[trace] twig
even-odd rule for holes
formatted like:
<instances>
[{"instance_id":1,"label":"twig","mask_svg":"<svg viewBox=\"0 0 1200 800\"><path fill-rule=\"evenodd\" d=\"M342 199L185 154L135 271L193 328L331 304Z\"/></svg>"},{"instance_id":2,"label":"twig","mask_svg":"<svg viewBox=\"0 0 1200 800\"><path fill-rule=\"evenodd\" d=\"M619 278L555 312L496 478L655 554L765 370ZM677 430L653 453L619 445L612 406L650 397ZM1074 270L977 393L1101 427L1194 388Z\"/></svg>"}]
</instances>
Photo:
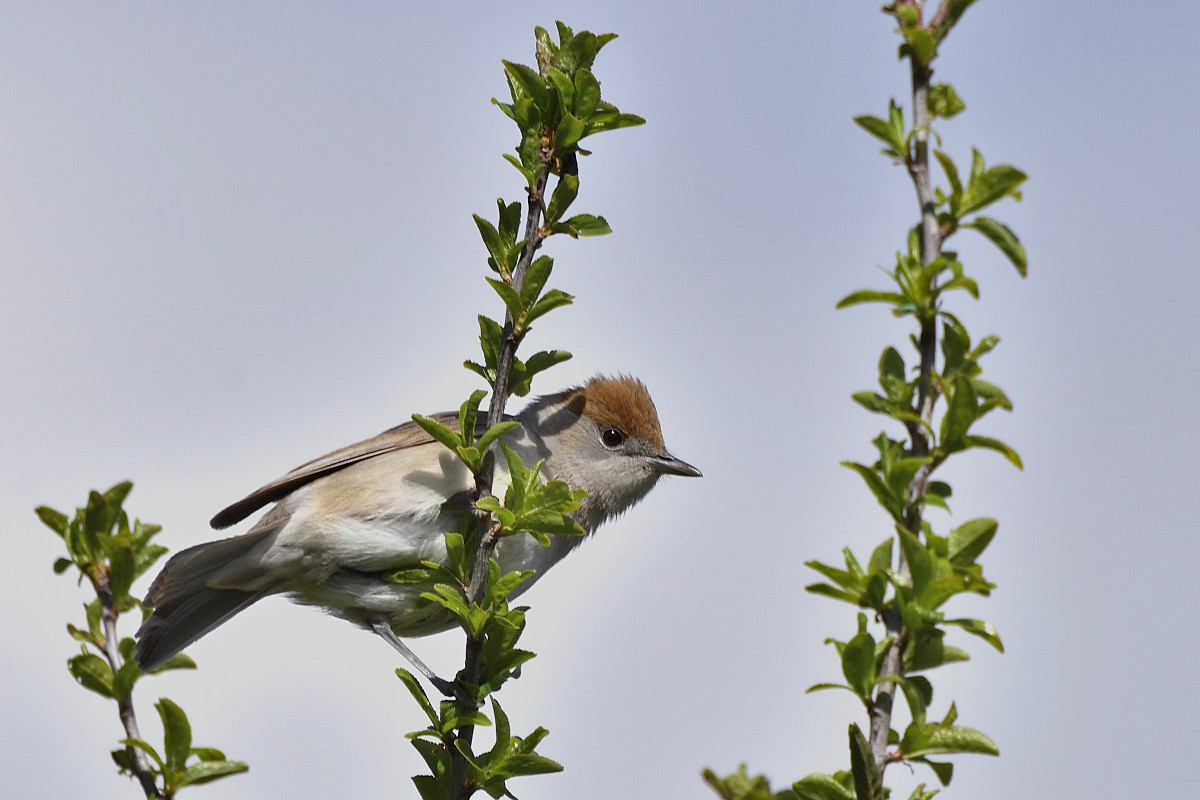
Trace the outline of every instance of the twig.
<instances>
[{"instance_id":1,"label":"twig","mask_svg":"<svg viewBox=\"0 0 1200 800\"><path fill-rule=\"evenodd\" d=\"M939 257L943 238L937 220L934 193L929 174L928 135L931 121L928 106L928 93L932 69L910 56L913 96L914 144L906 165L915 188L921 211L921 254L923 267ZM920 358L917 412L926 424L931 424L938 390L932 378L936 365L937 337L936 318L922 320L918 341ZM887 752L896 682L885 682L880 685L870 709L871 726L869 741L880 778L891 761ZM892 641L885 654L880 671L880 676L902 676L902 652L906 644L898 598L884 616L883 622ZM933 464L924 464L917 470L908 487L905 527L916 536L921 534L922 511L919 501L924 495ZM914 423L908 425L912 455L919 458L928 455L930 442L926 429ZM903 581L911 582L911 570L900 547L897 570ZM910 3L920 10L920 2Z\"/></svg>"},{"instance_id":2,"label":"twig","mask_svg":"<svg viewBox=\"0 0 1200 800\"><path fill-rule=\"evenodd\" d=\"M122 665L118 647L119 642L116 625L119 612L114 605L112 594L107 583L107 575L104 574L93 580L93 586L101 602L104 637L102 651L114 676ZM156 777L148 757L142 750L127 745L126 751L132 758L132 770L148 798L159 799L164 797L157 785ZM127 737L133 739L141 739L131 695L127 693L122 697L116 698L118 705L119 715Z\"/></svg>"},{"instance_id":3,"label":"twig","mask_svg":"<svg viewBox=\"0 0 1200 800\"><path fill-rule=\"evenodd\" d=\"M545 204L545 191L551 171L549 147L543 147L541 155L542 165L534 186L528 192L524 247L512 275L512 286L519 293L522 288L526 273L544 238L540 226ZM519 338L513 335L514 322L510 311L506 313L496 374L486 422L488 429L502 421L508 394L508 381ZM472 556L468 599L472 604L481 602L485 593L489 562L497 543L491 524L490 514L477 510L477 537ZM459 676L464 683L477 685L481 678L483 641L468 636L465 650L464 667ZM459 751L451 750L454 800L467 800L476 788L468 783L469 764ZM475 498L491 495L495 461L494 447L486 453L476 479ZM457 730L457 738L469 746L473 739L474 726L463 726Z\"/></svg>"}]
</instances>

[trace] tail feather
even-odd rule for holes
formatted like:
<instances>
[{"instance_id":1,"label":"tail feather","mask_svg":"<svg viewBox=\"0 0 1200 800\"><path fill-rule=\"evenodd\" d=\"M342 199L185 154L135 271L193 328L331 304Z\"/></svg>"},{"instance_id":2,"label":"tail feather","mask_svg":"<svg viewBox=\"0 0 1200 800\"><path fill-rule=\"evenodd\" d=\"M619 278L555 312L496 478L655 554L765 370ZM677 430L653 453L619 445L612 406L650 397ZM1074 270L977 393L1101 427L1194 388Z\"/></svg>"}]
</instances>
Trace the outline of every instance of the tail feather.
<instances>
[{"instance_id":1,"label":"tail feather","mask_svg":"<svg viewBox=\"0 0 1200 800\"><path fill-rule=\"evenodd\" d=\"M138 630L135 657L143 671L154 671L174 655L258 600L271 592L264 589L244 590L223 586L215 589L211 584L218 575L275 531L268 530L199 545L182 551L172 557L152 585L143 603L154 610Z\"/></svg>"}]
</instances>

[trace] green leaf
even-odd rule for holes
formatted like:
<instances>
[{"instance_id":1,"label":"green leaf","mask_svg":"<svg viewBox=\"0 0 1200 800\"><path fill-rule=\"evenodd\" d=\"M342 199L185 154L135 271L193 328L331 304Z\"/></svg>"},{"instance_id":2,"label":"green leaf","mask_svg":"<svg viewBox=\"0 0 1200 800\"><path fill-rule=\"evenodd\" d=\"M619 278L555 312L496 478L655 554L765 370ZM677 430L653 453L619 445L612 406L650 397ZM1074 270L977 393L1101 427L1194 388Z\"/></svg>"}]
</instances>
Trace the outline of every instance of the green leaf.
<instances>
[{"instance_id":1,"label":"green leaf","mask_svg":"<svg viewBox=\"0 0 1200 800\"><path fill-rule=\"evenodd\" d=\"M137 679L143 674L135 660L127 660L118 670L113 679L112 686L112 694L115 699L120 700L128 697Z\"/></svg>"},{"instance_id":2,"label":"green leaf","mask_svg":"<svg viewBox=\"0 0 1200 800\"><path fill-rule=\"evenodd\" d=\"M534 105L544 114L552 108L552 99L549 84L538 73L524 65L507 61L503 61L506 77L508 81L512 98L515 102L527 97L533 100Z\"/></svg>"},{"instance_id":3,"label":"green leaf","mask_svg":"<svg viewBox=\"0 0 1200 800\"><path fill-rule=\"evenodd\" d=\"M479 236L484 242L488 254L487 265L504 276L508 250L495 225L477 213L473 213L472 217L475 219L475 227L479 229Z\"/></svg>"},{"instance_id":4,"label":"green leaf","mask_svg":"<svg viewBox=\"0 0 1200 800\"><path fill-rule=\"evenodd\" d=\"M53 570L55 574L61 574L70 568L74 563L71 559L62 557L56 559L53 565Z\"/></svg>"},{"instance_id":5,"label":"green leaf","mask_svg":"<svg viewBox=\"0 0 1200 800\"><path fill-rule=\"evenodd\" d=\"M108 663L99 656L93 653L85 653L71 658L68 662L69 671L83 687L109 698L114 697L113 690L114 675Z\"/></svg>"},{"instance_id":6,"label":"green leaf","mask_svg":"<svg viewBox=\"0 0 1200 800\"><path fill-rule=\"evenodd\" d=\"M158 766L160 770L165 766L162 758L151 745L143 740L134 738L121 739L120 744L140 750L148 755Z\"/></svg>"},{"instance_id":7,"label":"green leaf","mask_svg":"<svg viewBox=\"0 0 1200 800\"><path fill-rule=\"evenodd\" d=\"M229 775L245 772L249 769L248 765L242 762L219 760L206 760L191 765L185 771L181 779L174 784L178 788L189 785L198 785L210 782Z\"/></svg>"},{"instance_id":8,"label":"green leaf","mask_svg":"<svg viewBox=\"0 0 1200 800\"><path fill-rule=\"evenodd\" d=\"M893 539L888 538L875 548L869 561L869 570L873 572L890 569L892 563Z\"/></svg>"},{"instance_id":9,"label":"green leaf","mask_svg":"<svg viewBox=\"0 0 1200 800\"><path fill-rule=\"evenodd\" d=\"M556 308L571 304L574 298L573 296L552 288L529 309L524 318L526 329L531 322Z\"/></svg>"},{"instance_id":10,"label":"green leaf","mask_svg":"<svg viewBox=\"0 0 1200 800\"><path fill-rule=\"evenodd\" d=\"M551 274L554 260L548 256L540 256L532 262L527 270L521 289L521 299L524 307L530 307L536 302Z\"/></svg>"},{"instance_id":11,"label":"green leaf","mask_svg":"<svg viewBox=\"0 0 1200 800\"><path fill-rule=\"evenodd\" d=\"M827 584L819 583L805 586L805 590L811 593L828 597L833 599L847 602L857 606L863 606L863 597L861 593L856 593L843 590Z\"/></svg>"},{"instance_id":12,"label":"green leaf","mask_svg":"<svg viewBox=\"0 0 1200 800\"><path fill-rule=\"evenodd\" d=\"M948 119L956 115L965 109L965 103L960 99L952 85L939 83L929 87L928 96L928 107L932 116Z\"/></svg>"},{"instance_id":13,"label":"green leaf","mask_svg":"<svg viewBox=\"0 0 1200 800\"><path fill-rule=\"evenodd\" d=\"M412 420L434 439L452 450L465 445L459 433L434 419L417 414L412 414Z\"/></svg>"},{"instance_id":14,"label":"green leaf","mask_svg":"<svg viewBox=\"0 0 1200 800\"><path fill-rule=\"evenodd\" d=\"M864 585L862 577L851 572L838 569L818 561L806 561L805 565L828 578L844 589L861 590Z\"/></svg>"},{"instance_id":15,"label":"green leaf","mask_svg":"<svg viewBox=\"0 0 1200 800\"><path fill-rule=\"evenodd\" d=\"M129 589L134 578L135 568L134 555L131 549L126 546L114 549L110 555L110 590L115 599L120 600L128 597ZM114 542L121 541L114 538Z\"/></svg>"},{"instance_id":16,"label":"green leaf","mask_svg":"<svg viewBox=\"0 0 1200 800\"><path fill-rule=\"evenodd\" d=\"M841 656L842 671L849 685L865 704L869 706L871 699L871 692L876 683L875 640L869 633L864 632L855 635L844 647Z\"/></svg>"},{"instance_id":17,"label":"green leaf","mask_svg":"<svg viewBox=\"0 0 1200 800\"><path fill-rule=\"evenodd\" d=\"M65 537L69 528L69 520L66 515L52 508L45 506L39 506L34 511L42 522L61 537Z\"/></svg>"},{"instance_id":18,"label":"green leaf","mask_svg":"<svg viewBox=\"0 0 1200 800\"><path fill-rule=\"evenodd\" d=\"M978 400L970 380L961 374L953 379L952 389L947 399L948 407L942 419L939 438L941 445L949 455L970 446L967 442L967 432L978 416Z\"/></svg>"},{"instance_id":19,"label":"green leaf","mask_svg":"<svg viewBox=\"0 0 1200 800\"><path fill-rule=\"evenodd\" d=\"M899 48L901 55L910 55L919 63L925 65L929 63L936 50L936 43L932 35L925 28L915 27L909 27L902 30L902 34L907 42Z\"/></svg>"},{"instance_id":20,"label":"green leaf","mask_svg":"<svg viewBox=\"0 0 1200 800\"><path fill-rule=\"evenodd\" d=\"M559 223L550 226L551 233L565 233L573 238L584 236L606 235L612 232L610 227L604 217L590 214L579 214Z\"/></svg>"},{"instance_id":21,"label":"green leaf","mask_svg":"<svg viewBox=\"0 0 1200 800\"><path fill-rule=\"evenodd\" d=\"M560 178L556 187L546 208L545 217L545 224L557 223L577 197L579 184L578 177L570 174L564 174Z\"/></svg>"},{"instance_id":22,"label":"green leaf","mask_svg":"<svg viewBox=\"0 0 1200 800\"><path fill-rule=\"evenodd\" d=\"M974 563L996 534L998 527L998 521L988 518L977 518L969 521L951 531L948 538L948 559L954 566L967 567Z\"/></svg>"},{"instance_id":23,"label":"green leaf","mask_svg":"<svg viewBox=\"0 0 1200 800\"><path fill-rule=\"evenodd\" d=\"M934 154L941 165L951 189L950 200L949 204L951 213L956 219L959 215L958 209L963 189L956 166L950 156L939 150L935 150Z\"/></svg>"},{"instance_id":24,"label":"green leaf","mask_svg":"<svg viewBox=\"0 0 1200 800\"><path fill-rule=\"evenodd\" d=\"M945 645L940 631L929 631L919 638L911 640L903 655L903 667L906 673L921 671L938 667L945 664L969 660L969 654L959 648Z\"/></svg>"},{"instance_id":25,"label":"green leaf","mask_svg":"<svg viewBox=\"0 0 1200 800\"><path fill-rule=\"evenodd\" d=\"M479 439L477 446L480 451L484 451L495 441L501 436L510 431L520 427L520 423L514 420L502 421L486 431Z\"/></svg>"},{"instance_id":26,"label":"green leaf","mask_svg":"<svg viewBox=\"0 0 1200 800\"><path fill-rule=\"evenodd\" d=\"M901 525L895 526L900 539L901 547L909 566L912 577L912 586L916 595L920 595L934 576L933 563L929 552L916 536L906 528Z\"/></svg>"},{"instance_id":27,"label":"green leaf","mask_svg":"<svg viewBox=\"0 0 1200 800\"><path fill-rule=\"evenodd\" d=\"M984 620L960 618L944 620L944 624L956 626L986 641L1002 654L1004 650L1002 642L994 626Z\"/></svg>"},{"instance_id":28,"label":"green leaf","mask_svg":"<svg viewBox=\"0 0 1200 800\"><path fill-rule=\"evenodd\" d=\"M1002 441L989 437L974 435L964 437L964 445L968 448L981 448L1000 453L1016 467L1023 470L1022 460L1016 451Z\"/></svg>"},{"instance_id":29,"label":"green leaf","mask_svg":"<svg viewBox=\"0 0 1200 800\"><path fill-rule=\"evenodd\" d=\"M910 757L964 753L999 755L999 750L993 741L981 732L967 727L948 725L938 725L926 734L924 743L912 750L904 750L904 756Z\"/></svg>"},{"instance_id":30,"label":"green leaf","mask_svg":"<svg viewBox=\"0 0 1200 800\"><path fill-rule=\"evenodd\" d=\"M976 0L946 0L946 13L942 20L941 24L933 30L933 34L936 41L941 42L958 21L962 15Z\"/></svg>"},{"instance_id":31,"label":"green leaf","mask_svg":"<svg viewBox=\"0 0 1200 800\"><path fill-rule=\"evenodd\" d=\"M836 308L840 309L859 304L871 302L881 302L899 306L907 302L903 294L892 292L873 290L859 290L848 295L837 303Z\"/></svg>"},{"instance_id":32,"label":"green leaf","mask_svg":"<svg viewBox=\"0 0 1200 800\"><path fill-rule=\"evenodd\" d=\"M520 296L513 286L504 281L487 277L485 279L492 287L503 302L509 314L515 319L519 318L524 310Z\"/></svg>"},{"instance_id":33,"label":"green leaf","mask_svg":"<svg viewBox=\"0 0 1200 800\"><path fill-rule=\"evenodd\" d=\"M554 153L562 158L574 150L577 144L587 133L587 126L585 121L569 113L564 113L561 118L556 128L554 138ZM563 177L567 177L568 173L563 173Z\"/></svg>"},{"instance_id":34,"label":"green leaf","mask_svg":"<svg viewBox=\"0 0 1200 800\"><path fill-rule=\"evenodd\" d=\"M866 115L854 117L854 122L881 142L887 145L883 150L883 154L904 160L909 148L905 141L904 124L900 115L900 108L893 102L888 102L888 120L883 120L875 116ZM900 126L895 124L900 119Z\"/></svg>"},{"instance_id":35,"label":"green leaf","mask_svg":"<svg viewBox=\"0 0 1200 800\"><path fill-rule=\"evenodd\" d=\"M933 770L942 786L946 786L950 783L953 773L953 764L948 762L934 762L922 757L918 757L910 760L929 766Z\"/></svg>"},{"instance_id":36,"label":"green leaf","mask_svg":"<svg viewBox=\"0 0 1200 800\"><path fill-rule=\"evenodd\" d=\"M601 91L599 83L590 70L582 67L576 74L574 79L575 91L573 110L574 115L586 121L599 107L601 99Z\"/></svg>"},{"instance_id":37,"label":"green leaf","mask_svg":"<svg viewBox=\"0 0 1200 800\"><path fill-rule=\"evenodd\" d=\"M879 774L875 766L874 757L869 743L856 723L849 726L851 772L853 776L855 793L857 800L882 800L883 790Z\"/></svg>"},{"instance_id":38,"label":"green leaf","mask_svg":"<svg viewBox=\"0 0 1200 800\"><path fill-rule=\"evenodd\" d=\"M874 470L864 465L853 462L841 462L842 466L846 467L859 474L879 503L896 520L902 520L903 512L900 499L893 495L890 489L881 476Z\"/></svg>"},{"instance_id":39,"label":"green leaf","mask_svg":"<svg viewBox=\"0 0 1200 800\"><path fill-rule=\"evenodd\" d=\"M1008 195L1019 196L1018 189L1027 178L1025 173L1010 165L999 165L985 170L983 159L977 150L973 150L973 159L970 179L964 191L957 216L962 216L985 207Z\"/></svg>"},{"instance_id":40,"label":"green leaf","mask_svg":"<svg viewBox=\"0 0 1200 800\"><path fill-rule=\"evenodd\" d=\"M791 788L799 800L856 800L856 794L841 784L831 775L816 773L809 775L794 783Z\"/></svg>"},{"instance_id":41,"label":"green leaf","mask_svg":"<svg viewBox=\"0 0 1200 800\"><path fill-rule=\"evenodd\" d=\"M185 713L178 705L166 698L161 698L155 705L164 727L164 754L167 768L180 771L185 770L185 763L191 749L192 735L191 728Z\"/></svg>"},{"instance_id":42,"label":"green leaf","mask_svg":"<svg viewBox=\"0 0 1200 800\"><path fill-rule=\"evenodd\" d=\"M982 234L1000 249L1003 254L1012 262L1019 274L1023 277L1027 277L1027 257L1023 246L1014 232L1007 226L989 217L978 216L962 227L973 228Z\"/></svg>"},{"instance_id":43,"label":"green leaf","mask_svg":"<svg viewBox=\"0 0 1200 800\"><path fill-rule=\"evenodd\" d=\"M197 665L192 658L182 653L177 653L152 672L156 674L175 669L196 669Z\"/></svg>"}]
</instances>

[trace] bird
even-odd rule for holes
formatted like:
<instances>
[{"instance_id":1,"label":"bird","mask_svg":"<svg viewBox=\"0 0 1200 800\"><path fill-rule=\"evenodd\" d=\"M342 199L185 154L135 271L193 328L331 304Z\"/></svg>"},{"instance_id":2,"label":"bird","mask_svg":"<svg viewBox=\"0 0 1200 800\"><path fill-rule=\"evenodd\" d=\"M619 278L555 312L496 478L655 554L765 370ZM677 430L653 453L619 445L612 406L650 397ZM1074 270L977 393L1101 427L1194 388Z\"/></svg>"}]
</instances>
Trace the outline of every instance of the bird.
<instances>
[{"instance_id":1,"label":"bird","mask_svg":"<svg viewBox=\"0 0 1200 800\"><path fill-rule=\"evenodd\" d=\"M378 634L413 663L442 692L453 695L455 687L427 668L401 640L445 631L457 624L447 610L418 596L429 587L388 581L386 577L427 560L446 564L445 532L457 530L463 514L470 512L475 477L457 456L411 421L301 465L216 514L209 523L216 529L226 528L275 503L245 534L188 547L173 556L154 580L143 602L152 611L137 632L135 659L143 671L152 672L195 641L265 597L282 593L298 604L313 606ZM589 535L642 500L663 475L701 477L699 469L671 455L665 447L656 408L645 385L634 377L598 375L580 385L536 398L512 418L521 424L500 438L529 465L544 459L541 475L587 493L571 516ZM493 554L503 571L535 570L513 595L520 594L581 543L585 536L554 534L548 547L523 533L501 538ZM493 490L501 498L510 480L504 459L497 458ZM458 412L444 412L432 418L452 427L458 420Z\"/></svg>"}]
</instances>

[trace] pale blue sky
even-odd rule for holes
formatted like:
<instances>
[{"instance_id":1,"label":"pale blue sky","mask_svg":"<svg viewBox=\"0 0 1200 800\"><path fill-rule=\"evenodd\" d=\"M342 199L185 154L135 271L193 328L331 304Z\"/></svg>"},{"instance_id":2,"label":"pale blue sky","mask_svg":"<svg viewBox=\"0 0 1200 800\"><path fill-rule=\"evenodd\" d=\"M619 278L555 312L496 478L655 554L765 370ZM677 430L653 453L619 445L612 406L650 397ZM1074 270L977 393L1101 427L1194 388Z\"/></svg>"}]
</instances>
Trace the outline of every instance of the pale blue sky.
<instances>
[{"instance_id":1,"label":"pale blue sky","mask_svg":"<svg viewBox=\"0 0 1200 800\"><path fill-rule=\"evenodd\" d=\"M532 61L532 27L562 19L577 28L620 33L596 65L607 97L649 124L599 138L581 168L580 210L605 214L616 232L600 240L554 242L555 284L579 298L538 325L529 346L567 348L576 358L543 378L545 392L603 371L635 373L652 388L671 450L705 470L703 481L669 480L525 595L532 607L526 645L541 654L501 696L516 731L548 726L545 754L566 764L566 773L513 783L519 798L710 797L697 772L747 762L779 783L846 765L845 726L863 717L848 694L802 695L806 685L839 676L826 636L850 636L854 611L803 592L808 558L835 559L845 543L865 554L890 528L841 459L866 460L881 424L848 399L872 384L878 351L910 330L878 308L833 311L846 292L878 283L915 214L911 186L849 119L910 101L887 18L866 3L354 4L25 4L0 25L0 361L5 461L0 513L11 548L0 572L11 601L0 622L0 751L10 797L136 797L106 755L121 733L112 707L74 686L63 667L84 593L50 571L58 541L31 514L37 504L73 508L90 489L133 478L132 513L165 526L161 541L175 550L208 539L211 513L301 462L423 412L455 407L476 383L458 364L476 353L475 314L498 312L471 217L519 195L518 176L499 156L515 144L513 125L487 101L506 92L499 60ZM1003 657L963 636L975 660L935 673L935 715L956 699L961 721L994 737L1002 758L961 757L948 796L972 798L1178 796L1189 794L1197 636L1191 596L1198 556L1194 472L1197 267L1190 231L1198 214L1196 9L1189 5L984 0L969 12L937 62L969 107L940 131L960 162L972 147L1031 174L1024 202L995 209L1023 237L1032 261L1027 281L970 231L954 240L984 297L952 301L975 336L999 332L1003 344L984 364L1017 407L984 427L1021 450L1023 474L988 453L951 461L954 522L995 515L1002 526L984 564L1000 591L957 607L995 622L1009 649ZM272 598L191 648L202 669L144 682L137 693L146 735L159 738L152 701L169 695L191 714L197 740L251 763L251 773L188 792L208 798L408 796L421 762L402 736L423 719L392 673L397 659L380 641L349 626ZM413 644L438 670L454 672L462 647L451 633ZM916 782L897 766L897 787Z\"/></svg>"}]
</instances>

